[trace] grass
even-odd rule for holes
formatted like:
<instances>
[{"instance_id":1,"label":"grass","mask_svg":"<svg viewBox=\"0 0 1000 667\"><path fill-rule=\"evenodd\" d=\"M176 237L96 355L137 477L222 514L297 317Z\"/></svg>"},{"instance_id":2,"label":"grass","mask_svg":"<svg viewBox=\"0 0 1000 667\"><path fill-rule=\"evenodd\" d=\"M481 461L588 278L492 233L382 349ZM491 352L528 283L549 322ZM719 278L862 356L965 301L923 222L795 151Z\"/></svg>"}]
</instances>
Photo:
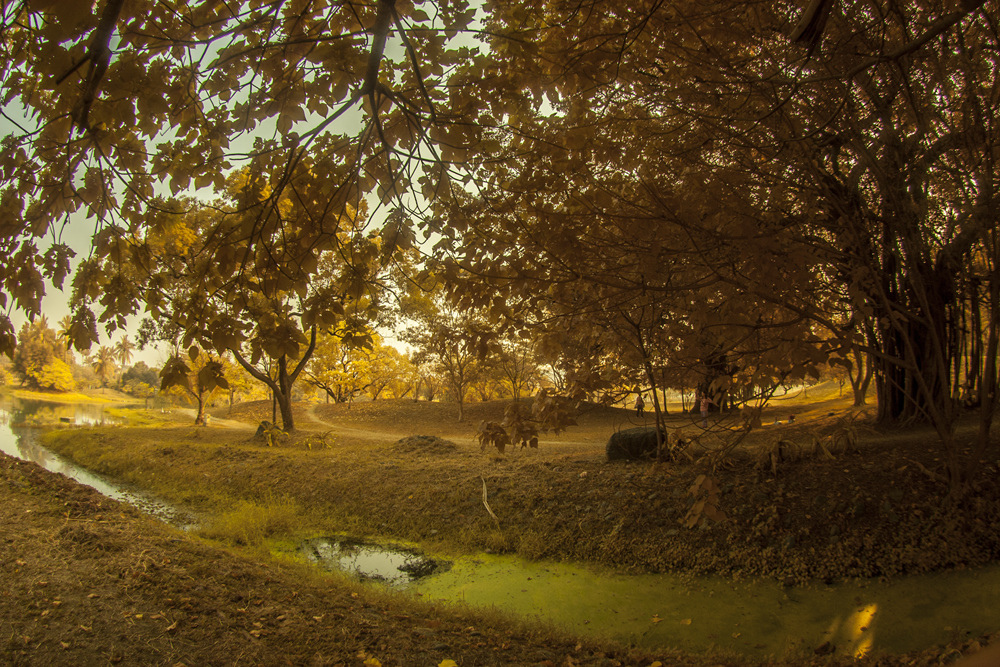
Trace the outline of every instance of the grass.
<instances>
[{"instance_id":1,"label":"grass","mask_svg":"<svg viewBox=\"0 0 1000 667\"><path fill-rule=\"evenodd\" d=\"M239 500L233 508L211 517L208 524L198 529L198 534L203 537L238 546L261 546L267 539L286 537L302 530L301 511L296 500L272 495L259 502Z\"/></svg>"},{"instance_id":2,"label":"grass","mask_svg":"<svg viewBox=\"0 0 1000 667\"><path fill-rule=\"evenodd\" d=\"M25 389L14 389L11 393L14 397L26 400L42 401L64 403L102 403L111 402L114 398L95 395L91 395L75 392L58 393L50 392L33 391Z\"/></svg>"},{"instance_id":3,"label":"grass","mask_svg":"<svg viewBox=\"0 0 1000 667\"><path fill-rule=\"evenodd\" d=\"M467 423L447 417L455 406L407 401L297 406L301 429L269 448L248 429L194 427L183 423L136 428L68 429L46 435L55 450L100 473L146 489L170 503L203 517L203 534L228 544L257 544L334 533L418 543L437 553L513 552L528 557L592 562L637 571L686 571L805 580L925 571L951 563L979 564L1000 555L1000 542L989 526L1000 526L1000 492L990 486L971 525L962 508L941 503L942 491L919 468L932 468L941 454L929 429L896 429L883 434L877 429L849 426L855 410L831 388L810 388L808 397L791 396L765 411L764 424L727 457L680 464L607 464L603 446L610 433L636 424L632 410L590 406L579 415L579 425L558 436L543 437L539 450L483 453L473 441L474 420L501 418L504 403L472 404ZM688 489L699 474L711 474L721 491L718 502L726 521L703 521L695 531L682 526L694 500ZM740 424L738 417L716 418L711 430L703 431L689 415L670 414L668 425L694 440L691 451L715 447ZM245 405L230 415L252 423L260 406ZM423 447L401 437L433 434L454 444L428 439ZM837 436L850 428L858 439L854 450ZM497 521L489 515L482 501L484 480ZM160 417L135 410L133 416L155 422ZM830 454L813 447L821 439Z\"/></svg>"},{"instance_id":4,"label":"grass","mask_svg":"<svg viewBox=\"0 0 1000 667\"><path fill-rule=\"evenodd\" d=\"M193 427L188 419L129 409L120 412L140 428L61 429L46 434L47 445L90 468L145 489L204 518L198 536L229 549L299 563L294 547L303 537L340 534L417 544L436 557L484 552L515 553L528 558L594 563L629 571L713 572L734 577L764 576L786 583L901 574L985 563L1000 556L1000 498L995 471L968 506L942 503L942 492L912 462L930 466L938 452L932 431L925 428L883 430L861 422L857 451L835 451L833 460L811 457L806 450L813 437L832 435L856 410L830 386L780 398L764 412L764 425L713 469L705 458L694 464L610 464L604 461L604 442L613 431L638 424L632 410L590 406L579 417L579 425L558 436L543 437L540 449L506 453L481 452L471 438L479 419L500 419L503 403L469 405L467 423L457 423L451 405L390 401L341 405L296 405L299 431L271 447L253 437L252 428ZM700 473L716 478L727 519L686 530L680 523L693 502L687 490ZM738 421L717 421L712 431L702 432L690 417L671 413L669 423L708 446L719 442ZM798 442L803 456L782 461L776 470L757 465L758 453L779 439ZM253 404L215 412L218 418L241 419L250 426L269 405ZM401 438L412 435L435 435L455 445L435 441L423 448ZM490 518L482 502L483 480L499 523Z\"/></svg>"}]
</instances>

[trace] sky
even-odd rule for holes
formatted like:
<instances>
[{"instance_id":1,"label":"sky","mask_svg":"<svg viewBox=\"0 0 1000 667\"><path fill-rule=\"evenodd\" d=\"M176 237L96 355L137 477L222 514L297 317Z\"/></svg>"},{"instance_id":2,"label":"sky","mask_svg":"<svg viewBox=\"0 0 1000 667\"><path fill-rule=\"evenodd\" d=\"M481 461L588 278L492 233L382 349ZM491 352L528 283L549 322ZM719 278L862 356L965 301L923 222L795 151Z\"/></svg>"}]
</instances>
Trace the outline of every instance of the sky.
<instances>
[{"instance_id":1,"label":"sky","mask_svg":"<svg viewBox=\"0 0 1000 667\"><path fill-rule=\"evenodd\" d=\"M76 253L72 266L73 271L80 260L88 256L91 248L91 238L94 232L94 222L81 214L74 217L61 236L60 241L70 246ZM70 313L69 304L73 272L69 276L61 290L48 283L42 305L42 311L52 327L56 328L58 321ZM33 127L35 123L28 119L19 103L15 100L3 106L0 118L0 138L20 133L14 121L27 127ZM230 152L238 153L242 150L249 151L255 136L272 136L274 131L274 118L268 123L262 124L253 135L238 138L231 147ZM110 337L99 324L100 344L110 345L118 341L123 333L127 333L133 339L143 317L141 313L130 318L126 331L117 331ZM168 357L164 351L154 348L136 352L136 361L141 360L150 365L160 365ZM387 60L406 60L406 52L399 39L389 39L384 56ZM360 110L353 109L334 124L343 126L346 132L356 128L360 120ZM17 332L27 319L23 313L11 309L8 313ZM387 207L377 205L377 199L373 197L369 203L373 216L380 218L388 213ZM309 128L316 122L316 118L309 118L294 125L294 129L301 132ZM477 17L474 27L478 27L481 17ZM43 249L50 237L40 243ZM207 189L204 194L211 196ZM475 43L468 37L470 44ZM111 48L115 48L115 39Z\"/></svg>"}]
</instances>

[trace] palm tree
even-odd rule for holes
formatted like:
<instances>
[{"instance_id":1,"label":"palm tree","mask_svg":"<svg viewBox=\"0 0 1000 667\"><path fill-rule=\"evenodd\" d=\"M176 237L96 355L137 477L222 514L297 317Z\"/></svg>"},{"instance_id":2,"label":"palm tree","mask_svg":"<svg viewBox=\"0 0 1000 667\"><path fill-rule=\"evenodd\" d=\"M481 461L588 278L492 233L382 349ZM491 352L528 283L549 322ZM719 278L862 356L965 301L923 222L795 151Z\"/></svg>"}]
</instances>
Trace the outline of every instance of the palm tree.
<instances>
[{"instance_id":1,"label":"palm tree","mask_svg":"<svg viewBox=\"0 0 1000 667\"><path fill-rule=\"evenodd\" d=\"M67 315L59 320L58 324L57 337L65 350L65 360L71 363L75 363L73 360L72 346L70 340L70 333L73 322L72 315Z\"/></svg>"},{"instance_id":2,"label":"palm tree","mask_svg":"<svg viewBox=\"0 0 1000 667\"><path fill-rule=\"evenodd\" d=\"M133 357L134 345L129 339L126 333L114 347L113 350L115 357L120 364L119 387L122 386L124 370Z\"/></svg>"},{"instance_id":3,"label":"palm tree","mask_svg":"<svg viewBox=\"0 0 1000 667\"><path fill-rule=\"evenodd\" d=\"M98 349L93 362L93 367L95 372L102 382L102 386L107 386L108 377L112 377L116 367L115 362L116 354L114 348L102 345Z\"/></svg>"}]
</instances>

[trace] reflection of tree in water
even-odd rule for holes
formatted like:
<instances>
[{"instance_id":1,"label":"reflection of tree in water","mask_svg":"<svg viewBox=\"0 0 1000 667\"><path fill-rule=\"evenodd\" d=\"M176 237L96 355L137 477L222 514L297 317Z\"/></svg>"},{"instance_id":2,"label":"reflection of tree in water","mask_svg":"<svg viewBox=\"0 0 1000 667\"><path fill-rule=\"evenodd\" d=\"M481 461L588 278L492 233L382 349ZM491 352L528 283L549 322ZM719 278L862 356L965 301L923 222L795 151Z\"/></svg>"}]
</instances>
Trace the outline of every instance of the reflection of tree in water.
<instances>
[{"instance_id":1,"label":"reflection of tree in water","mask_svg":"<svg viewBox=\"0 0 1000 667\"><path fill-rule=\"evenodd\" d=\"M20 425L45 425L63 423L91 426L116 423L104 415L104 406L95 404L62 404L43 401L12 398L5 401L0 406L0 412L5 413L5 423L15 426Z\"/></svg>"}]
</instances>

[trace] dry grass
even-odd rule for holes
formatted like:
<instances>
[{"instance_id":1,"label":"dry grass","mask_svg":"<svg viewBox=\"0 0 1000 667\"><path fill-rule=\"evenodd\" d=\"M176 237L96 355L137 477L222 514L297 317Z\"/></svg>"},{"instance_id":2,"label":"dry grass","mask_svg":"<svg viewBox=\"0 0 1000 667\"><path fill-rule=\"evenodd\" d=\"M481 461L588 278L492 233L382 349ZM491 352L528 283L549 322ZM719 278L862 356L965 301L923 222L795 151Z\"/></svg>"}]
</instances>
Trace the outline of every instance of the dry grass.
<instances>
[{"instance_id":1,"label":"dry grass","mask_svg":"<svg viewBox=\"0 0 1000 667\"><path fill-rule=\"evenodd\" d=\"M105 474L136 484L188 510L217 518L209 530L230 542L291 538L293 534L347 533L362 537L403 539L443 552L502 551L526 556L596 562L630 570L714 572L738 576L759 575L799 581L924 571L950 565L983 563L1000 555L1000 497L994 477L973 504L951 505L940 502L944 491L919 469L934 467L940 454L928 429L895 430L888 438L874 429L858 429L857 449L828 445L832 458L813 449L816 437L831 442L853 411L839 396L813 401L813 389L807 401L798 396L779 403L771 414L784 422L794 412L796 423L762 426L726 457L676 464L606 464L604 442L615 430L636 425L633 411L589 406L580 416L580 425L558 436L543 437L538 450L482 453L471 437L478 420L502 416L503 403L470 404L467 422L456 422L453 405L407 401L299 406L302 429L269 447L250 431L213 426L79 431L50 435L54 448ZM696 476L711 474L721 490L718 507L728 516L726 522L707 521L695 531L682 527L694 500L688 490ZM696 441L690 451L710 450L737 432L738 418L713 418L712 428L705 432L689 416L671 415L668 425ZM281 511L272 524L257 525L247 517L279 497L295 508L296 519ZM233 413L250 421L260 406L248 405ZM481 502L484 480L496 521ZM779 459L760 458L784 442ZM444 439L412 439L417 435Z\"/></svg>"}]
</instances>

